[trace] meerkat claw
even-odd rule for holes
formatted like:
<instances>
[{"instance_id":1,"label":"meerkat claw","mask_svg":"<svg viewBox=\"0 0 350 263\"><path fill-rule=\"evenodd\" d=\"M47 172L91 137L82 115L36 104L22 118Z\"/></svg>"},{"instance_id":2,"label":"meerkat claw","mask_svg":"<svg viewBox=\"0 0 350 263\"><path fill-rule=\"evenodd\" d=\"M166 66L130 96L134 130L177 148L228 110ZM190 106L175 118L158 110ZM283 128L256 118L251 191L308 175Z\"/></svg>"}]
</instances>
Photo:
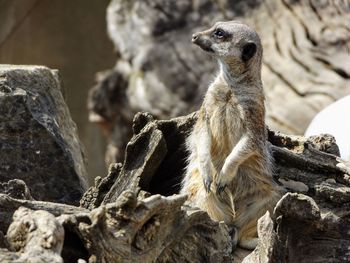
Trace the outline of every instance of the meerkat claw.
<instances>
[{"instance_id":1,"label":"meerkat claw","mask_svg":"<svg viewBox=\"0 0 350 263\"><path fill-rule=\"evenodd\" d=\"M207 193L209 193L211 190L211 186L212 180L210 179L204 179L204 186Z\"/></svg>"},{"instance_id":2,"label":"meerkat claw","mask_svg":"<svg viewBox=\"0 0 350 263\"><path fill-rule=\"evenodd\" d=\"M225 189L227 185L226 184L220 185L222 184L218 184L217 187L216 191L217 193L217 194L221 195L221 194Z\"/></svg>"}]
</instances>

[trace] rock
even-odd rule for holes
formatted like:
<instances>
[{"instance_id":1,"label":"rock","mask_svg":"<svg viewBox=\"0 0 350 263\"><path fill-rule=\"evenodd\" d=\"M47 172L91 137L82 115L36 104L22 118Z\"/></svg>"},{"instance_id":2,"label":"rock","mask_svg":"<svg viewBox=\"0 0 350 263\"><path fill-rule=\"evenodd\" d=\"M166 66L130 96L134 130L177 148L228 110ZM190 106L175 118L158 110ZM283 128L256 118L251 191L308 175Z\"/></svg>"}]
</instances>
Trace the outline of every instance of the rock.
<instances>
[{"instance_id":1,"label":"rock","mask_svg":"<svg viewBox=\"0 0 350 263\"><path fill-rule=\"evenodd\" d=\"M264 50L262 74L267 100L267 122L272 129L291 134L303 134L311 119L326 106L350 92L350 74L348 46L350 42L347 19L350 13L350 7L343 2L319 1L252 0L244 1L178 0L180 1L160 0L145 1L141 0L112 0L107 11L108 33L119 55L115 68L98 76L98 84L94 87L89 99L91 119L101 124L108 139L107 161L121 162L123 157L122 152L131 135L130 125L133 114L139 111L148 111L161 120L189 113L198 109L204 94L217 69L217 64L190 43L192 33L209 26L220 20L241 20L255 27L261 37ZM129 37L131 31L133 36Z\"/></svg>"},{"instance_id":2,"label":"rock","mask_svg":"<svg viewBox=\"0 0 350 263\"><path fill-rule=\"evenodd\" d=\"M6 183L0 183L0 193L2 193L8 195L8 196L13 198L20 199L33 200L32 195L31 197L30 191L23 180L16 179L12 179L14 180L11 180Z\"/></svg>"},{"instance_id":3,"label":"rock","mask_svg":"<svg viewBox=\"0 0 350 263\"><path fill-rule=\"evenodd\" d=\"M77 204L87 185L84 158L81 145L77 137L76 126L72 120L62 95L58 72L41 66L20 66L0 65L0 148L1 152L0 167L0 181L5 182L12 179L20 179L24 181L31 191L33 198L41 200L53 201L72 204Z\"/></svg>"}]
</instances>

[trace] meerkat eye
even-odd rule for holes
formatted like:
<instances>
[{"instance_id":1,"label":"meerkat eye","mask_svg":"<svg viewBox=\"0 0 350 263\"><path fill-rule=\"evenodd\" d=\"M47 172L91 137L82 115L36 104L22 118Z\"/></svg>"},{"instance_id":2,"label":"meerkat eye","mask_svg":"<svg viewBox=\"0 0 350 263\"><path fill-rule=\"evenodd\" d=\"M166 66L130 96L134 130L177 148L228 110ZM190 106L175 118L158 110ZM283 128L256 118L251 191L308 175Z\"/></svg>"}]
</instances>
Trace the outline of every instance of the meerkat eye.
<instances>
[{"instance_id":1,"label":"meerkat eye","mask_svg":"<svg viewBox=\"0 0 350 263\"><path fill-rule=\"evenodd\" d=\"M248 43L243 47L242 54L242 60L246 62L247 61L251 59L253 57L257 50L257 47L255 43Z\"/></svg>"},{"instance_id":2,"label":"meerkat eye","mask_svg":"<svg viewBox=\"0 0 350 263\"><path fill-rule=\"evenodd\" d=\"M224 37L225 37L226 34L225 31L224 31L221 29L216 29L214 32L215 37L219 38L220 39Z\"/></svg>"}]
</instances>

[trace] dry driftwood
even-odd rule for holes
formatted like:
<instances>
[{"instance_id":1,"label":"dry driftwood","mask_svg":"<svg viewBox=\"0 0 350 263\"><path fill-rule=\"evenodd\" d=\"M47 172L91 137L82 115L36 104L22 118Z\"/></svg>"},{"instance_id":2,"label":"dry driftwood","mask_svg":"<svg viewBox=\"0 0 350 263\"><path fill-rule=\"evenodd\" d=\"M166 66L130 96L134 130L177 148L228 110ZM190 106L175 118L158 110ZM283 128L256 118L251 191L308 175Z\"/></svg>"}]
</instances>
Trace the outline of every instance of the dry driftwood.
<instances>
[{"instance_id":1,"label":"dry driftwood","mask_svg":"<svg viewBox=\"0 0 350 263\"><path fill-rule=\"evenodd\" d=\"M112 203L101 206L91 211L83 211L77 207L73 214L71 210L59 211L59 207L52 213L62 215L55 218L53 214L41 210L51 208L56 204L47 203L42 208L31 206L34 210L22 207L15 212L12 224L9 226L4 244L10 251L0 249L0 258L7 262L18 258L24 262L32 255L36 256L36 262L61 262L60 254L65 262L75 262L79 259L91 262L191 262L227 262L231 257L232 249L227 227L221 223L213 222L205 212L187 207L182 207L186 197L177 195L167 197L156 195L141 200L137 200L137 195L131 191L125 191ZM49 230L40 228L41 222L47 222ZM44 245L41 240L49 240ZM11 200L15 204L20 200ZM32 236L26 236L27 231ZM64 232L66 236L63 243ZM28 220L31 224L25 224ZM37 240L33 244L32 240Z\"/></svg>"},{"instance_id":2,"label":"dry driftwood","mask_svg":"<svg viewBox=\"0 0 350 263\"><path fill-rule=\"evenodd\" d=\"M20 207L15 213L13 217L13 221L7 231L6 240L10 251L4 250L0 251L0 261L5 263L16 262L20 263L31 262L35 262L42 263L46 262L59 263L64 263L61 254L64 241L64 230L62 225L56 219L54 215L42 210L35 211L22 207Z\"/></svg>"},{"instance_id":3,"label":"dry driftwood","mask_svg":"<svg viewBox=\"0 0 350 263\"><path fill-rule=\"evenodd\" d=\"M307 259L310 254L316 253L319 258L323 257L317 249L316 239L329 239L325 246L331 247L335 244L348 242L349 238L344 230L338 233L333 228L341 227L347 216L347 212L338 213L349 201L349 179L350 171L347 165L337 157L339 152L333 137L328 135L316 136L308 138L297 136L289 136L269 131L269 139L273 155L276 161L275 177L286 189L303 195L288 194L278 205L274 214L274 221L265 219L264 224L260 222L260 228L266 228L269 224L275 227L280 223L278 218L289 217L295 211L304 214L314 213L314 209L307 206L300 207L296 200L305 198L317 206L323 211L329 211L327 216L336 215L340 218L332 223L333 229L320 231L319 221L324 219L319 218L308 225L310 231L314 231L314 237L300 239L298 246L304 247L303 254L298 253L298 257ZM191 128L196 118L195 114L166 121L153 120L148 113L140 113L135 118L134 127L135 135L128 145L126 159L123 165L118 165L111 169L109 177L99 182L87 192L81 203L85 207L96 207L103 203L107 203L114 200L118 197L118 192L128 189L128 184L134 192L157 194L155 193L172 194L177 192L181 178L179 171L183 171L186 154L184 150L184 139ZM249 262L268 262L268 260L282 262L295 262L293 257L288 254L290 250L297 251L293 242L288 244L288 240L296 235L307 236L305 220L296 214L292 219L288 219L286 228L293 226L292 233L287 232L279 233L262 234L260 244L254 253L245 260ZM341 250L324 249L325 257L323 262L329 262L329 258L346 257L346 250ZM154 142L158 142L162 149L172 149L165 152L151 150L146 158L144 154L144 149L156 149ZM271 243L272 234L278 236L278 240L285 240L284 247L279 243ZM270 253L259 261L256 257L261 257L272 246L276 252ZM151 162L147 165L153 169L143 169L147 166L139 159ZM157 138L149 146L147 138ZM108 182L111 192L106 192L106 180ZM161 163L151 161L163 159ZM114 186L110 178L115 178ZM133 149L139 149L139 155ZM149 171L157 170L154 174ZM157 155L164 154L161 158ZM102 187L104 191L98 191ZM289 205L293 208L288 210ZM283 209L278 207L288 207Z\"/></svg>"},{"instance_id":4,"label":"dry driftwood","mask_svg":"<svg viewBox=\"0 0 350 263\"><path fill-rule=\"evenodd\" d=\"M184 141L196 119L196 114L163 121L156 120L148 113L139 113L135 118L133 128L135 134L128 145L124 163L112 165L109 174L106 178L96 180L96 185L87 191L81 201L82 208L55 203L16 199L4 194L0 195L0 210L5 212L7 218L15 212L26 211L22 219L15 215L13 224L8 220L1 221L2 231L6 236L0 234L0 257L14 258L27 257L26 251L35 251L39 263L50 257L67 262L175 262L237 262L330 262L350 261L348 247L350 241L350 229L348 208L350 199L350 168L337 157L338 149L332 136L325 135L309 138L288 136L269 131L270 146L276 163L274 178L289 191L280 201L272 214L266 214L259 222L259 245L252 253L238 249L233 250L227 227L222 223L213 222L205 212L184 205L185 197L177 194L185 163L186 153L184 149ZM25 218L48 217L53 240L57 240L56 244L43 248L31 242L26 229L30 226L22 226ZM45 234L42 230L29 233L37 240L45 240ZM65 236L63 244L59 245L61 239L55 234L59 227L63 227ZM13 249L13 241L22 238L20 247Z\"/></svg>"}]
</instances>

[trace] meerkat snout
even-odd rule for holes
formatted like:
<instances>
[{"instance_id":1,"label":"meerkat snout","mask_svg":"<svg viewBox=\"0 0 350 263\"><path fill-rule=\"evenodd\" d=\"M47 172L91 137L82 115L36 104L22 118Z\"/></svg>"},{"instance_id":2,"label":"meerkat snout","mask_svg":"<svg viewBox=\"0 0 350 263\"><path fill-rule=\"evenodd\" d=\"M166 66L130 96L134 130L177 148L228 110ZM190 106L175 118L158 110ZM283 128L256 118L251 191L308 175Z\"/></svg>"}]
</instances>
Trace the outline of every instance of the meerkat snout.
<instances>
[{"instance_id":1,"label":"meerkat snout","mask_svg":"<svg viewBox=\"0 0 350 263\"><path fill-rule=\"evenodd\" d=\"M192 42L200 47L205 51L212 53L214 53L214 51L211 47L212 43L211 43L210 39L206 38L201 32L199 32L192 35Z\"/></svg>"},{"instance_id":2,"label":"meerkat snout","mask_svg":"<svg viewBox=\"0 0 350 263\"><path fill-rule=\"evenodd\" d=\"M192 35L192 43L195 43L198 38L199 34L195 33Z\"/></svg>"}]
</instances>

